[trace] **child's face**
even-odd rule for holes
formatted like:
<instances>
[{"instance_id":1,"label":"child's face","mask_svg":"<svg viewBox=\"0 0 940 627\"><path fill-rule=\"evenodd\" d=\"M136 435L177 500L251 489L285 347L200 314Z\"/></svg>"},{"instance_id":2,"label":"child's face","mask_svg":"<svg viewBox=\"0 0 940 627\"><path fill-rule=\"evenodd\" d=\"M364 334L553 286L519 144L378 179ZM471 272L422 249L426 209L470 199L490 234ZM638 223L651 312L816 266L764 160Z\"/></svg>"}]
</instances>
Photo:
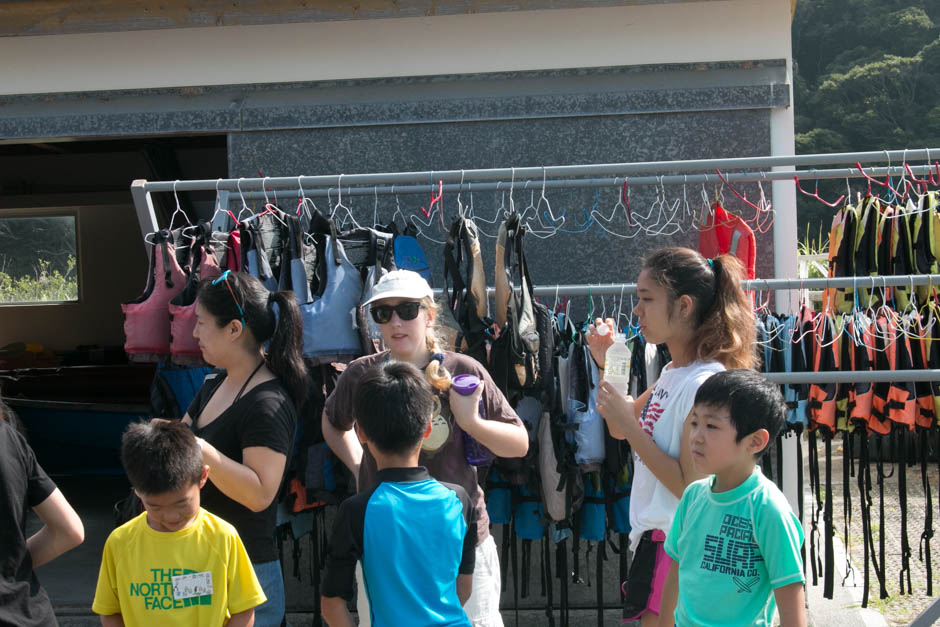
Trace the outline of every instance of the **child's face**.
<instances>
[{"instance_id":1,"label":"child's face","mask_svg":"<svg viewBox=\"0 0 940 627\"><path fill-rule=\"evenodd\" d=\"M638 301L634 309L643 336L649 343L658 344L665 343L674 335L674 327L671 323L669 307L669 296L666 288L651 278L647 270L642 270L637 280Z\"/></svg>"},{"instance_id":2,"label":"child's face","mask_svg":"<svg viewBox=\"0 0 940 627\"><path fill-rule=\"evenodd\" d=\"M158 494L151 494L137 493L147 513L147 521L150 527L157 531L164 532L173 532L182 530L189 526L195 519L200 507L200 490L206 479L208 467L206 467L201 480L181 489Z\"/></svg>"},{"instance_id":3,"label":"child's face","mask_svg":"<svg viewBox=\"0 0 940 627\"><path fill-rule=\"evenodd\" d=\"M730 417L730 410L726 407L696 404L693 408L690 420L690 443L693 465L696 471L703 474L720 474L727 469L742 467L749 464L753 466L755 460L750 438L746 437L737 442L737 431Z\"/></svg>"}]
</instances>

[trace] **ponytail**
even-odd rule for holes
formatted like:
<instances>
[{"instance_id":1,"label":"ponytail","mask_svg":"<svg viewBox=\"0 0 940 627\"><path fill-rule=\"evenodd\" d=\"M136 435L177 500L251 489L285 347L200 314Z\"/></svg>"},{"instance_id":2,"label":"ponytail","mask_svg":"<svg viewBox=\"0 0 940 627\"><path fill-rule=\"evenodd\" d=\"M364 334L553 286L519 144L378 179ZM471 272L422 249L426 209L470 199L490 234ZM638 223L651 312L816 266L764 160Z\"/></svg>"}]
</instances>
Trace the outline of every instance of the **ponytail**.
<instances>
[{"instance_id":1,"label":"ponytail","mask_svg":"<svg viewBox=\"0 0 940 627\"><path fill-rule=\"evenodd\" d=\"M744 368L754 369L757 365L755 319L747 297L743 291L740 282L744 272L741 263L730 254L709 260L691 249L674 247L654 251L645 261L644 268L653 279L667 290L671 304L681 296L688 295L693 300L695 308L695 332L692 337L692 352L697 361L717 361L729 369Z\"/></svg>"},{"instance_id":2,"label":"ponytail","mask_svg":"<svg viewBox=\"0 0 940 627\"><path fill-rule=\"evenodd\" d=\"M435 390L446 391L450 389L452 382L451 374L443 367L443 354L439 339L436 332L436 321L435 326L427 330L425 340L427 348L431 353L431 359L424 371L428 381ZM425 309L432 314L436 314L439 308L436 302L431 297L423 297L421 302Z\"/></svg>"},{"instance_id":3,"label":"ponytail","mask_svg":"<svg viewBox=\"0 0 940 627\"><path fill-rule=\"evenodd\" d=\"M306 366L302 359L302 326L299 309L292 292L288 291L271 292L268 298L270 316L275 317L272 305L276 303L278 311L275 327L266 359L269 368L278 378L288 391L298 409L304 405L306 399L308 383Z\"/></svg>"}]
</instances>

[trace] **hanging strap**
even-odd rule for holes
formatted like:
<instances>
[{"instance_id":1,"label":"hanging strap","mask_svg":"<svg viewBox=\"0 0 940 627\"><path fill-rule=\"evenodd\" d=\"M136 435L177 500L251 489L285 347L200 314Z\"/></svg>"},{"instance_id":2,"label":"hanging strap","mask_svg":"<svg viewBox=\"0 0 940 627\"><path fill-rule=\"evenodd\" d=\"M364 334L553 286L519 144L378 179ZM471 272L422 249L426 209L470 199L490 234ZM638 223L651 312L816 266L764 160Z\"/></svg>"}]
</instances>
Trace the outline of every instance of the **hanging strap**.
<instances>
[{"instance_id":1,"label":"hanging strap","mask_svg":"<svg viewBox=\"0 0 940 627\"><path fill-rule=\"evenodd\" d=\"M859 466L857 480L859 495L859 502L862 520L863 544L864 578L862 597L862 608L867 608L868 602L870 575L870 560L869 545L871 538L870 515L870 488L867 484L866 479L869 469L867 430L863 425L855 429L859 435Z\"/></svg>"},{"instance_id":2,"label":"hanging strap","mask_svg":"<svg viewBox=\"0 0 940 627\"><path fill-rule=\"evenodd\" d=\"M547 594L547 604L545 610L549 627L555 627L553 592L554 584L551 563L551 552L549 536L547 532L542 540L542 576L543 594Z\"/></svg>"},{"instance_id":3,"label":"hanging strap","mask_svg":"<svg viewBox=\"0 0 940 627\"><path fill-rule=\"evenodd\" d=\"M825 599L832 599L834 592L834 551L833 540L835 535L833 521L832 468L831 446L832 438L832 433L824 433L823 437L825 449L826 463L825 490L824 515L824 589L823 594Z\"/></svg>"},{"instance_id":4,"label":"hanging strap","mask_svg":"<svg viewBox=\"0 0 940 627\"><path fill-rule=\"evenodd\" d=\"M819 466L816 431L814 428L809 433L809 467L811 488L813 497L812 504L810 538L810 559L812 582L814 586L818 585L818 578L822 569L822 565L818 557L817 547L818 525L818 518L821 508L819 478Z\"/></svg>"},{"instance_id":5,"label":"hanging strap","mask_svg":"<svg viewBox=\"0 0 940 627\"><path fill-rule=\"evenodd\" d=\"M843 587L850 575L854 576L854 570L850 557L851 553L850 546L850 534L852 506L851 493L851 477L854 477L854 466L851 462L852 458L851 435L849 431L842 431L843 451L842 485L843 501L843 536L845 540L845 574L842 580Z\"/></svg>"},{"instance_id":6,"label":"hanging strap","mask_svg":"<svg viewBox=\"0 0 940 627\"><path fill-rule=\"evenodd\" d=\"M902 595L911 593L910 566L910 558L912 554L908 534L907 507L907 483L906 470L908 455L907 436L908 432L907 428L897 427L892 431L892 437L895 445L899 499L899 505L901 512L901 568L899 574L899 590ZM905 593L905 574L907 583L907 592Z\"/></svg>"},{"instance_id":7,"label":"hanging strap","mask_svg":"<svg viewBox=\"0 0 940 627\"><path fill-rule=\"evenodd\" d=\"M559 604L560 610L560 627L568 627L569 623L568 588L568 574L567 546L568 540L566 538L557 544L556 553L556 576L559 580L560 596Z\"/></svg>"},{"instance_id":8,"label":"hanging strap","mask_svg":"<svg viewBox=\"0 0 940 627\"><path fill-rule=\"evenodd\" d=\"M927 597L933 597L932 578L932 570L930 546L930 541L933 536L932 519L932 502L931 487L927 472L928 458L928 432L925 428L920 433L920 458L922 485L925 496L925 523L919 546L919 558L925 565L927 584ZM937 431L939 439L940 431ZM940 448L937 453L940 454Z\"/></svg>"},{"instance_id":9,"label":"hanging strap","mask_svg":"<svg viewBox=\"0 0 940 627\"><path fill-rule=\"evenodd\" d=\"M596 566L595 581L597 605L597 627L604 627L604 604L603 585L604 581L603 564L606 559L606 542L602 540L597 544L596 559Z\"/></svg>"},{"instance_id":10,"label":"hanging strap","mask_svg":"<svg viewBox=\"0 0 940 627\"><path fill-rule=\"evenodd\" d=\"M886 589L885 536L884 488L884 482L887 477L884 473L884 436L877 437L877 446L878 462L877 467L879 494L879 540L878 563L876 567L878 570L879 588L879 598L882 599L888 598L888 593Z\"/></svg>"}]
</instances>

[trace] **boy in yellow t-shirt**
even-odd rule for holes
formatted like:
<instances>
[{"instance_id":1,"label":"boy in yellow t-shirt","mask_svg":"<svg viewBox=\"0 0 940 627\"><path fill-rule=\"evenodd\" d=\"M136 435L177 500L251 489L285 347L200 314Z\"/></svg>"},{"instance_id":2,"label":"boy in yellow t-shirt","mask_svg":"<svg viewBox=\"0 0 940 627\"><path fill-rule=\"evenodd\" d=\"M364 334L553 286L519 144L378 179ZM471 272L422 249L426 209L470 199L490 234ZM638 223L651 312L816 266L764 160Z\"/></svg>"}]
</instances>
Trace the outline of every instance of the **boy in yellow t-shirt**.
<instances>
[{"instance_id":1,"label":"boy in yellow t-shirt","mask_svg":"<svg viewBox=\"0 0 940 627\"><path fill-rule=\"evenodd\" d=\"M191 431L179 422L155 421L130 425L122 437L121 458L129 479L146 511L113 531L106 542L92 610L100 615L104 627L121 625L242 626L253 624L254 608L266 600L243 545L234 527L200 507L200 490L207 480L209 467L203 465L201 452Z\"/></svg>"}]
</instances>

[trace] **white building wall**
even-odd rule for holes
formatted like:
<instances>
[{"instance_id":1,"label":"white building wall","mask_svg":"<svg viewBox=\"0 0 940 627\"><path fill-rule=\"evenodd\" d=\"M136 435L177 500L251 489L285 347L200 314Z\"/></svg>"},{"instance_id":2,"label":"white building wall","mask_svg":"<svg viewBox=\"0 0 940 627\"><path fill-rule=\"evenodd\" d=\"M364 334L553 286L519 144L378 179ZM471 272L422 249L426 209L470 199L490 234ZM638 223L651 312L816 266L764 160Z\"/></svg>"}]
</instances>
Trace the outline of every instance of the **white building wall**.
<instances>
[{"instance_id":1,"label":"white building wall","mask_svg":"<svg viewBox=\"0 0 940 627\"><path fill-rule=\"evenodd\" d=\"M587 9L530 11L416 18L254 26L214 27L73 35L0 38L0 95L92 91L229 84L308 81L609 66L790 58L790 0L728 0Z\"/></svg>"}]
</instances>

